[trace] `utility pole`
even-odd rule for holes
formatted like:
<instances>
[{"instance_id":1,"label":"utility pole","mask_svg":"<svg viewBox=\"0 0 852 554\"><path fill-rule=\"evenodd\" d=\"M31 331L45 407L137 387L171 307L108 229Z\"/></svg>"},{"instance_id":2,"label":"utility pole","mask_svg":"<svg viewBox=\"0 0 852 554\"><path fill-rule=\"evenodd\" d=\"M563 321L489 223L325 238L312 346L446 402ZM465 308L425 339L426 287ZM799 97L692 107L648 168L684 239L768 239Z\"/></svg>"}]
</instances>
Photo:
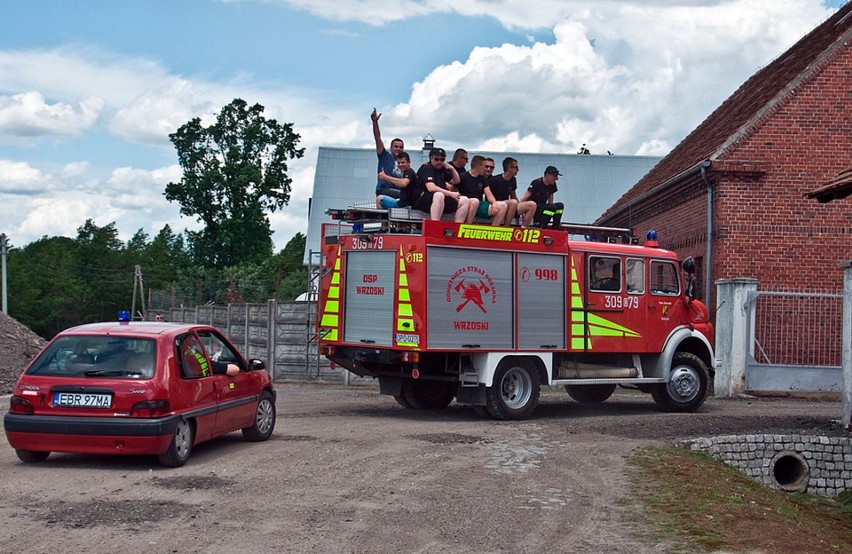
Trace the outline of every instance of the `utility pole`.
<instances>
[{"instance_id":1,"label":"utility pole","mask_svg":"<svg viewBox=\"0 0 852 554\"><path fill-rule=\"evenodd\" d=\"M0 276L0 280L2 280L2 304L2 311L4 314L8 314L7 294L7 282L6 263L6 259L9 243L7 236L4 234L0 234L0 260L1 258L0 265L2 265L2 275Z\"/></svg>"},{"instance_id":2,"label":"utility pole","mask_svg":"<svg viewBox=\"0 0 852 554\"><path fill-rule=\"evenodd\" d=\"M144 290L143 286L141 266L137 264L135 265L133 291L131 313L131 319L136 319L136 311L137 289L139 292L139 297L141 308L141 315L140 320L145 321L145 307Z\"/></svg>"}]
</instances>

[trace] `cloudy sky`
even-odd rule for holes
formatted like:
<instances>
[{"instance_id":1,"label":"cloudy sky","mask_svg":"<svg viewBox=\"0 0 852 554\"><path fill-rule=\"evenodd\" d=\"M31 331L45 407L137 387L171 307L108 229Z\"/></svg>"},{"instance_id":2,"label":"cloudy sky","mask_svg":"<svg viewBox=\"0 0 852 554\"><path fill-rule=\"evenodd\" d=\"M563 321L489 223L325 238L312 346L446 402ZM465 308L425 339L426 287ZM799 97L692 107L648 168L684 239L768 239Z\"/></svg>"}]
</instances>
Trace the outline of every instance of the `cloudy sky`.
<instances>
[{"instance_id":1,"label":"cloudy sky","mask_svg":"<svg viewBox=\"0 0 852 554\"><path fill-rule=\"evenodd\" d=\"M115 221L123 241L141 228L152 235L168 223L175 232L198 225L163 198L164 186L182 175L168 135L196 115L206 122L235 97L266 106L267 116L295 124L306 157L290 166L295 185L289 207L270 216L278 249L297 232L304 232L318 146L373 147L369 111L379 108L384 137L400 136L415 148L427 132L448 148L576 153L584 142L592 153L664 155L742 83L844 4L846 0L395 0L78 0L4 0L0 32L0 230L18 247L44 236L73 236L88 217L101 227Z\"/></svg>"}]
</instances>

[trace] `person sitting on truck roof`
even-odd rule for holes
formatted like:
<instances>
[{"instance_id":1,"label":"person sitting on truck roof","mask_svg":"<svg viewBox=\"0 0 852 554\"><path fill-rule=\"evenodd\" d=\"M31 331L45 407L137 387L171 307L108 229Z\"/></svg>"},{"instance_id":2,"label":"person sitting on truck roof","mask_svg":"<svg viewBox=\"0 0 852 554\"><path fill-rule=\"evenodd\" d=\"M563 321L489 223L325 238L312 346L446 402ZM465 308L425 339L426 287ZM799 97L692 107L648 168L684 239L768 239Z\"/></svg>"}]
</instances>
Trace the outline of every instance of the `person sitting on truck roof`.
<instances>
[{"instance_id":1,"label":"person sitting on truck roof","mask_svg":"<svg viewBox=\"0 0 852 554\"><path fill-rule=\"evenodd\" d=\"M457 171L453 166L446 162L446 154L443 148L431 148L429 162L421 166L417 173L418 178L425 186L428 191L444 195L444 214L455 213L455 222L471 222L476 212L469 212L469 198L460 195L455 189L460 179Z\"/></svg>"},{"instance_id":2,"label":"person sitting on truck roof","mask_svg":"<svg viewBox=\"0 0 852 554\"><path fill-rule=\"evenodd\" d=\"M397 157L397 165L403 174L401 178L390 177L381 170L378 177L392 183L401 189L399 207L409 207L429 213L432 220L440 220L444 207L444 195L428 191L410 165L410 155L406 152L401 152Z\"/></svg>"},{"instance_id":3,"label":"person sitting on truck roof","mask_svg":"<svg viewBox=\"0 0 852 554\"><path fill-rule=\"evenodd\" d=\"M450 163L457 171L460 177L466 171L466 167L468 160L468 152L462 148L457 148L454 153L452 160Z\"/></svg>"},{"instance_id":4,"label":"person sitting on truck roof","mask_svg":"<svg viewBox=\"0 0 852 554\"><path fill-rule=\"evenodd\" d=\"M378 161L377 172L398 178L402 177L402 172L396 167L396 157L399 153L404 151L404 141L399 138L394 138L391 142L391 152L387 151L382 140L379 125L379 118L383 115L374 108L371 117ZM388 209L400 206L398 200L401 191L388 180L379 178L376 187L376 207Z\"/></svg>"},{"instance_id":5,"label":"person sitting on truck roof","mask_svg":"<svg viewBox=\"0 0 852 554\"><path fill-rule=\"evenodd\" d=\"M484 219L493 218L491 224L498 226L503 225L508 207L505 202L496 201L490 191L486 192L487 174L487 158L477 155L471 159L471 170L461 175L458 187L459 193L471 199L470 211L476 209L475 217ZM490 166L493 170L493 159Z\"/></svg>"},{"instance_id":6,"label":"person sitting on truck roof","mask_svg":"<svg viewBox=\"0 0 852 554\"><path fill-rule=\"evenodd\" d=\"M557 229L561 227L561 219L564 208L563 203L553 201L554 193L558 190L556 183L561 174L555 166L548 166L545 170L543 177L533 180L528 188L521 201L534 201L537 207L534 218L535 225L543 228L550 227Z\"/></svg>"},{"instance_id":7,"label":"person sitting on truck roof","mask_svg":"<svg viewBox=\"0 0 852 554\"><path fill-rule=\"evenodd\" d=\"M521 226L528 227L531 223L537 207L535 203L531 201L519 202L516 192L517 186L517 176L519 169L518 161L511 157L506 157L502 162L503 173L493 176L488 179L486 190L491 192L496 200L503 201L507 204L507 211L505 222L510 225L517 213Z\"/></svg>"}]
</instances>

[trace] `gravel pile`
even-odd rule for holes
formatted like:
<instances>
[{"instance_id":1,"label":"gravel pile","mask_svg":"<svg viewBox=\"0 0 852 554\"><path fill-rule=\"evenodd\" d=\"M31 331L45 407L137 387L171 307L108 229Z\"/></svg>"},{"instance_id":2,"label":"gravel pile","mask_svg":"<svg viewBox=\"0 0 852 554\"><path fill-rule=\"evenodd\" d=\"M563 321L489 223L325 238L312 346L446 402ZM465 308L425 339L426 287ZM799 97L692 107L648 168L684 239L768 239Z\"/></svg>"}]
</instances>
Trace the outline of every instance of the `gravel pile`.
<instances>
[{"instance_id":1,"label":"gravel pile","mask_svg":"<svg viewBox=\"0 0 852 554\"><path fill-rule=\"evenodd\" d=\"M10 395L18 378L28 363L40 350L46 343L46 341L5 313L0 312L0 395Z\"/></svg>"}]
</instances>

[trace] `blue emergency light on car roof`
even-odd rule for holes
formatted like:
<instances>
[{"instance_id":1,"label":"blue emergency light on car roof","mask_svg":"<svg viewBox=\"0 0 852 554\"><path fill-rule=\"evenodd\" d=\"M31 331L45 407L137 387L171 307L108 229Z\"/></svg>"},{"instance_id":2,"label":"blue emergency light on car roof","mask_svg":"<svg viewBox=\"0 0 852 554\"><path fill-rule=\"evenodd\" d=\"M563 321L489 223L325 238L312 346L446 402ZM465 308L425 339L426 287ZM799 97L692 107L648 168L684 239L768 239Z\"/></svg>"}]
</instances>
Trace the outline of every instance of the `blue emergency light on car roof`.
<instances>
[{"instance_id":1,"label":"blue emergency light on car roof","mask_svg":"<svg viewBox=\"0 0 852 554\"><path fill-rule=\"evenodd\" d=\"M130 320L130 315L129 311L125 310L121 310L118 314L118 320L121 322L129 322Z\"/></svg>"}]
</instances>

